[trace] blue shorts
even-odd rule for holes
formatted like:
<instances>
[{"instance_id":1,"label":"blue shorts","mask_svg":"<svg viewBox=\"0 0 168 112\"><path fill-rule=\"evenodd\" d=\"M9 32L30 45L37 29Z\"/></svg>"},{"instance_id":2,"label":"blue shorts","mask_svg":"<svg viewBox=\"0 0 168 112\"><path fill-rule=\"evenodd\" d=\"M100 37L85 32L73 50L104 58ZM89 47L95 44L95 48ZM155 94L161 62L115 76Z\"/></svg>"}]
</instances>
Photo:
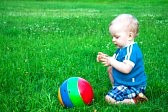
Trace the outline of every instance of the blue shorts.
<instances>
[{"instance_id":1,"label":"blue shorts","mask_svg":"<svg viewBox=\"0 0 168 112\"><path fill-rule=\"evenodd\" d=\"M109 91L107 95L116 100L117 101L121 101L125 99L131 99L135 97L140 93L144 93L146 88L147 87L143 86L138 88L131 87L127 87L122 85L120 86L113 86L113 88Z\"/></svg>"}]
</instances>

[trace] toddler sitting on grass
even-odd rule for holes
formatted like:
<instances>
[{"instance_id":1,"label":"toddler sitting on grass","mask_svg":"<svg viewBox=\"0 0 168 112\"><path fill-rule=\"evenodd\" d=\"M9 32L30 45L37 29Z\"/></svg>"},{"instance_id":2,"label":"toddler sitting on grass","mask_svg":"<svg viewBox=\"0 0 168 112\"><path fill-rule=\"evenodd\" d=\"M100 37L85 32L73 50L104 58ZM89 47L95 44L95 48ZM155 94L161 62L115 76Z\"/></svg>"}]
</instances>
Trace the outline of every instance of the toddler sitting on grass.
<instances>
[{"instance_id":1,"label":"toddler sitting on grass","mask_svg":"<svg viewBox=\"0 0 168 112\"><path fill-rule=\"evenodd\" d=\"M139 24L137 19L131 15L129 14L122 14L118 16L111 22L109 29L109 31L112 37L112 41L117 48L118 48L112 57L108 56L108 55L101 52L98 52L97 59L97 61L105 65L103 66L108 66L108 71L110 80L113 86L111 90L109 91L105 97L105 99L108 103L113 104L117 104L121 103L128 104L134 104L140 102L146 101L148 100L146 96L144 95L146 87L146 75L144 69L143 56L141 51L138 45L134 40L136 37L138 33L138 28Z\"/></svg>"}]
</instances>

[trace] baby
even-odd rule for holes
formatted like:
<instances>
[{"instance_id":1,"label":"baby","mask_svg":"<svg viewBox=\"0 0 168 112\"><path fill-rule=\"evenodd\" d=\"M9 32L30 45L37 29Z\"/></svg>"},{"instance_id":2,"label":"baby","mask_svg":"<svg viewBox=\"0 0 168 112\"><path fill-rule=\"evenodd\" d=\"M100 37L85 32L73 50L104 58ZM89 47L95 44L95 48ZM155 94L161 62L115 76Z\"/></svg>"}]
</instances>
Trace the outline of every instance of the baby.
<instances>
[{"instance_id":1,"label":"baby","mask_svg":"<svg viewBox=\"0 0 168 112\"><path fill-rule=\"evenodd\" d=\"M122 14L118 16L111 22L109 29L109 31L112 36L112 41L117 48L117 49L113 56L111 57L101 52L98 52L97 59L97 61L105 65L103 66L108 66L108 71L110 80L113 86L111 90L109 91L105 97L105 99L108 103L113 104L123 103L126 104L134 104L139 102L146 101L148 100L146 96L144 94L146 87L146 75L144 69L143 56L141 51L138 45L134 40L138 33L138 25L139 27L138 21L136 18L129 14Z\"/></svg>"}]
</instances>

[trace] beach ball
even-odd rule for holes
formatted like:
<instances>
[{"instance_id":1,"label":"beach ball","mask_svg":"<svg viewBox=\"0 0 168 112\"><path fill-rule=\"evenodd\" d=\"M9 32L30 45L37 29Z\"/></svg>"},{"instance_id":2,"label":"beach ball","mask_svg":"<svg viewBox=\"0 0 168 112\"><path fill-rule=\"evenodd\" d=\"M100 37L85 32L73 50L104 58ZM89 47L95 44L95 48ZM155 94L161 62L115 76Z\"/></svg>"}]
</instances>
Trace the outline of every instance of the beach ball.
<instances>
[{"instance_id":1,"label":"beach ball","mask_svg":"<svg viewBox=\"0 0 168 112\"><path fill-rule=\"evenodd\" d=\"M93 99L94 95L92 87L89 82L82 78L78 77L72 77L64 81L60 87L59 86L58 94L58 98L60 103L65 107L70 108L76 106L80 106L87 105L91 104Z\"/></svg>"}]
</instances>

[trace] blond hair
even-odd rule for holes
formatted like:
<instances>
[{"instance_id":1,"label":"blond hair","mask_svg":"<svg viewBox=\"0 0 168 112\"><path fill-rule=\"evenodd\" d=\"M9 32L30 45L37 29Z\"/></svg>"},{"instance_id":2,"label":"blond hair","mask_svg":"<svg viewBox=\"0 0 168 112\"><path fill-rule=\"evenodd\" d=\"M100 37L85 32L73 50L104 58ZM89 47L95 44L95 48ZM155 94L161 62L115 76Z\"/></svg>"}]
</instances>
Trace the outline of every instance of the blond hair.
<instances>
[{"instance_id":1,"label":"blond hair","mask_svg":"<svg viewBox=\"0 0 168 112\"><path fill-rule=\"evenodd\" d=\"M118 23L123 25L124 26L125 26L128 31L133 33L135 38L138 34L139 28L139 23L137 19L133 16L130 14L121 14L118 16L112 21L110 26L116 23L118 24Z\"/></svg>"}]
</instances>

